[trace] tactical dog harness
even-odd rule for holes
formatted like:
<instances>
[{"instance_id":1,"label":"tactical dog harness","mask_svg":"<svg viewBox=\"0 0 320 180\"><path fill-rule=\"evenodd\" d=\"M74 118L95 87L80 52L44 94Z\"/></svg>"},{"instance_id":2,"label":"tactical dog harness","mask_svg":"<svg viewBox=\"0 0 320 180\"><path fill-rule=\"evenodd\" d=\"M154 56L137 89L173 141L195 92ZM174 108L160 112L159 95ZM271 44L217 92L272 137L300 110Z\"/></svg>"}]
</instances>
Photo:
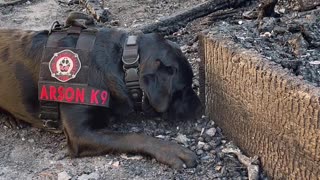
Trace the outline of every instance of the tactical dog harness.
<instances>
[{"instance_id":1,"label":"tactical dog harness","mask_svg":"<svg viewBox=\"0 0 320 180\"><path fill-rule=\"evenodd\" d=\"M51 130L55 130L60 128L60 123L59 104L64 103L79 104L104 107L109 108L110 95L108 90L98 88L90 86L89 77L89 72L91 64L92 50L95 43L97 29L87 29L75 26L68 27L64 27L57 22L55 22L52 27L45 47L41 61L38 87L39 91L38 96L40 103L40 112L39 117L42 119L44 128ZM139 56L136 36L129 36L124 46L122 60L125 73L125 82L134 104L135 111L140 111L143 93L139 85ZM63 47L59 46L60 40L71 34L79 39L77 39L76 47Z\"/></svg>"}]
</instances>

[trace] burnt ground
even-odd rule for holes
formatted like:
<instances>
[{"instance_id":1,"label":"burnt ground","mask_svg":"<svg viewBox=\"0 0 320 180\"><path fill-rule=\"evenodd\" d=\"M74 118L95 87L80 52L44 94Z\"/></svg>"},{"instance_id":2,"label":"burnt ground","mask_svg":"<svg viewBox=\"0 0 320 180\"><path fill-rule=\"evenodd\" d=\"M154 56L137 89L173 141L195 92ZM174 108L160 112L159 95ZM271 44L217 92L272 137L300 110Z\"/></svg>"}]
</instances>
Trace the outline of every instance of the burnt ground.
<instances>
[{"instance_id":1,"label":"burnt ground","mask_svg":"<svg viewBox=\"0 0 320 180\"><path fill-rule=\"evenodd\" d=\"M306 82L318 87L320 86L320 8L300 12L291 10L283 3L276 7L277 12L280 14L280 17L265 17L261 20L253 19L248 19L236 16L226 18L222 20L213 16L204 18L200 21L191 23L189 27L200 27L205 30L202 32L226 37L239 44L244 48L253 50L262 55L267 59L276 63L291 72L293 76L302 79ZM247 13L252 10L245 9L243 14L249 14Z\"/></svg>"},{"instance_id":2,"label":"burnt ground","mask_svg":"<svg viewBox=\"0 0 320 180\"><path fill-rule=\"evenodd\" d=\"M223 136L223 131L205 116L195 121L183 122L168 122L158 119L133 118L113 122L111 128L118 131L141 132L160 138L177 142L188 147L197 153L199 157L199 165L194 168L177 171L158 163L152 158L135 155L111 154L104 156L72 159L68 156L65 137L61 134L54 134L30 127L17 130L8 128L0 120L0 179L120 179L247 179L247 170L234 155L222 153L222 149L228 146L232 146L227 138ZM269 59L292 71L294 75L299 75L319 85L317 76L320 58L319 50L319 9L306 12L287 12L279 18L263 18L260 23L256 20L245 19L237 15L231 17L222 15L217 18L213 14L197 20L175 33L166 37L178 43L194 68L195 76L194 83L195 89L200 85L197 78L198 72L197 68L199 60L197 34L201 32L208 33L218 33L231 38L246 48L254 49L258 52L263 54ZM111 13L111 21L105 25L123 28L137 27L156 21L199 3L199 0L190 0L186 1L178 0L165 1L159 0L139 0L135 1L123 0L107 0L105 5ZM67 14L74 10L83 11L82 7L78 5L67 6L67 0L33 0L19 5L4 7L0 7L0 28L16 28L37 30L50 28L51 23L56 20L63 22ZM253 10L252 6L242 11ZM284 12L283 7L279 7L280 11ZM265 178L261 172L261 179ZM4 116L2 120L8 117Z\"/></svg>"}]
</instances>

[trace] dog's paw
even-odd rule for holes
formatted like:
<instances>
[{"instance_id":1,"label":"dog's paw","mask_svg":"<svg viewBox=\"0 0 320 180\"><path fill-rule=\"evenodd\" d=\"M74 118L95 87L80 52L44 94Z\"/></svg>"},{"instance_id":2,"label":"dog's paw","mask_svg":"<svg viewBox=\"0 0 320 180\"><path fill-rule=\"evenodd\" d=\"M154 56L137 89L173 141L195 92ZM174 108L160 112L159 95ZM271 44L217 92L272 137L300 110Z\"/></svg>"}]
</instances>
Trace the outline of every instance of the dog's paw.
<instances>
[{"instance_id":1,"label":"dog's paw","mask_svg":"<svg viewBox=\"0 0 320 180\"><path fill-rule=\"evenodd\" d=\"M22 129L28 126L28 124L13 117L4 115L1 115L0 118L1 123L8 128L13 129Z\"/></svg>"},{"instance_id":2,"label":"dog's paw","mask_svg":"<svg viewBox=\"0 0 320 180\"><path fill-rule=\"evenodd\" d=\"M195 167L197 163L197 157L195 153L188 149L184 147L174 143L168 142L161 142L158 148L155 148L154 157L160 162L168 165L171 167L176 169L187 168Z\"/></svg>"}]
</instances>

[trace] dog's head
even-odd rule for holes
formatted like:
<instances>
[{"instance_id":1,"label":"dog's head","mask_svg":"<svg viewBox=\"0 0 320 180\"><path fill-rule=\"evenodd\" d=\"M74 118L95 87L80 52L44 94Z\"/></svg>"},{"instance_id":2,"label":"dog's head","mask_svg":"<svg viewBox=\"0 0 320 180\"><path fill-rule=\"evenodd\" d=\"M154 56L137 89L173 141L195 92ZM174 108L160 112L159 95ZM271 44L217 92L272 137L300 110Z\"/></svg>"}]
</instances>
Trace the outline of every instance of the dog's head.
<instances>
[{"instance_id":1,"label":"dog's head","mask_svg":"<svg viewBox=\"0 0 320 180\"><path fill-rule=\"evenodd\" d=\"M192 85L193 71L188 61L181 51L178 45L170 41L166 40L161 36L156 34L145 34L140 37L139 41L140 69L140 83L145 95L143 109L148 112L153 111L162 114L166 114L169 119L194 119L200 115L201 104L199 98L193 90Z\"/></svg>"}]
</instances>

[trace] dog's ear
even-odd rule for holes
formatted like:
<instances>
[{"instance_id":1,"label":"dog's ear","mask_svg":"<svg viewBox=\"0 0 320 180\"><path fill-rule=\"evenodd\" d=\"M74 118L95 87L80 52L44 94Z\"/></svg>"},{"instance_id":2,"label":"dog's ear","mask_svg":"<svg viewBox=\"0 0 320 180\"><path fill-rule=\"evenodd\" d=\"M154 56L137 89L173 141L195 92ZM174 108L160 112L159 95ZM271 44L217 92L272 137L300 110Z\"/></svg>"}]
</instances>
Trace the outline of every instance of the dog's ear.
<instances>
[{"instance_id":1,"label":"dog's ear","mask_svg":"<svg viewBox=\"0 0 320 180\"><path fill-rule=\"evenodd\" d=\"M191 66L187 59L182 52L178 44L168 40L165 41L170 45L172 53L166 61L175 61L174 67L176 66L177 72L173 78L172 97L168 111L167 115L169 119L179 119L183 120L190 119L194 119L200 116L201 110L201 104L199 98L192 88L192 80L194 76Z\"/></svg>"},{"instance_id":2,"label":"dog's ear","mask_svg":"<svg viewBox=\"0 0 320 180\"><path fill-rule=\"evenodd\" d=\"M178 45L170 41L166 40L161 36L154 34L142 36L139 47L144 47L140 51L141 64L140 69L140 84L148 99L148 103L158 112L162 113L167 112L173 117L181 117L185 114L195 114L200 104L200 100L192 89L192 82L193 74L191 66Z\"/></svg>"},{"instance_id":3,"label":"dog's ear","mask_svg":"<svg viewBox=\"0 0 320 180\"><path fill-rule=\"evenodd\" d=\"M166 66L160 59L155 59L157 60L150 60L144 63L145 64L141 67L142 72L140 76L140 84L143 90L148 99L148 103L158 112L162 112L166 111L169 105L171 99L172 93L172 88L173 78L176 73L176 69L175 68L170 66Z\"/></svg>"}]
</instances>

